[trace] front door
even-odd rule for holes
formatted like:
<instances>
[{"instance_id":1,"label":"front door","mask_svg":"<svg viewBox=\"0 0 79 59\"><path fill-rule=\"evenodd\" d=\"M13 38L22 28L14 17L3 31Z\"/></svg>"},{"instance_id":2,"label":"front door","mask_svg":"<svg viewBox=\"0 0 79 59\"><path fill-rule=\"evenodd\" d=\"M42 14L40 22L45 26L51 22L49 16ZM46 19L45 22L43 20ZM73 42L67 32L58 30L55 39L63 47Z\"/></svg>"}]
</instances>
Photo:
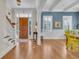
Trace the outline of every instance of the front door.
<instances>
[{"instance_id":1,"label":"front door","mask_svg":"<svg viewBox=\"0 0 79 59\"><path fill-rule=\"evenodd\" d=\"M21 17L19 21L19 30L20 30L19 34L19 38L22 39L28 39L28 18L26 17L27 18Z\"/></svg>"}]
</instances>

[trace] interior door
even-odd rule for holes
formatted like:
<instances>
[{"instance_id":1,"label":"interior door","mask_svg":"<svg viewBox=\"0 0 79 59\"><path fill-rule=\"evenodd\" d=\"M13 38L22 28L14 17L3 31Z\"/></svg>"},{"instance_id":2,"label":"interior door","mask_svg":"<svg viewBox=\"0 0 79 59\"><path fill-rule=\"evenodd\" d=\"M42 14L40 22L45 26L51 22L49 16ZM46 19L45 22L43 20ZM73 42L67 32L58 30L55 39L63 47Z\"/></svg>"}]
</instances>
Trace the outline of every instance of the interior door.
<instances>
[{"instance_id":1,"label":"interior door","mask_svg":"<svg viewBox=\"0 0 79 59\"><path fill-rule=\"evenodd\" d=\"M21 17L19 23L19 30L20 30L19 34L19 38L22 39L28 39L28 18Z\"/></svg>"}]
</instances>

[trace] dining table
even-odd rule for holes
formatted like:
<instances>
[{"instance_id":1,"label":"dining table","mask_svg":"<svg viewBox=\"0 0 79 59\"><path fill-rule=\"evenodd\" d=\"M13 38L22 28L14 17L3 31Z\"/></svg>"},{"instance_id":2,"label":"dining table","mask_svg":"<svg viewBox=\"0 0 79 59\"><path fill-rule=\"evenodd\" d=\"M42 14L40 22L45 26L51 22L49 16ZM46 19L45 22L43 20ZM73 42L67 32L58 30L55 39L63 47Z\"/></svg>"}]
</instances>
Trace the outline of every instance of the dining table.
<instances>
[{"instance_id":1,"label":"dining table","mask_svg":"<svg viewBox=\"0 0 79 59\"><path fill-rule=\"evenodd\" d=\"M69 34L77 39L79 39L79 34L71 34L73 33Z\"/></svg>"}]
</instances>

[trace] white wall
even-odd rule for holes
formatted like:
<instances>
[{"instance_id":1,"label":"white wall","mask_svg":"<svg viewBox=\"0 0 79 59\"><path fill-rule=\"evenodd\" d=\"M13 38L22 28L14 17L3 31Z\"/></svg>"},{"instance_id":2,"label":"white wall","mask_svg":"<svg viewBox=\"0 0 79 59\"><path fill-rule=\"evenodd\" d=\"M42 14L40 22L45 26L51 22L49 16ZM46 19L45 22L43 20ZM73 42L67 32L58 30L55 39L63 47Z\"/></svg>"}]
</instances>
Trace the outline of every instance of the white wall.
<instances>
[{"instance_id":1,"label":"white wall","mask_svg":"<svg viewBox=\"0 0 79 59\"><path fill-rule=\"evenodd\" d=\"M5 0L0 0L0 37L3 37L7 35L11 35L12 37L13 32L12 34L13 30L13 29L9 23L6 19L6 14L9 18L8 13L10 10L6 7ZM10 18L11 20L11 16L10 14Z\"/></svg>"},{"instance_id":2,"label":"white wall","mask_svg":"<svg viewBox=\"0 0 79 59\"><path fill-rule=\"evenodd\" d=\"M5 1L4 0L0 0L0 37L4 37L6 34L6 29L5 31L6 27L6 24L4 20L5 20L5 12L6 14L5 7ZM3 4L3 2L4 2L4 3Z\"/></svg>"}]
</instances>

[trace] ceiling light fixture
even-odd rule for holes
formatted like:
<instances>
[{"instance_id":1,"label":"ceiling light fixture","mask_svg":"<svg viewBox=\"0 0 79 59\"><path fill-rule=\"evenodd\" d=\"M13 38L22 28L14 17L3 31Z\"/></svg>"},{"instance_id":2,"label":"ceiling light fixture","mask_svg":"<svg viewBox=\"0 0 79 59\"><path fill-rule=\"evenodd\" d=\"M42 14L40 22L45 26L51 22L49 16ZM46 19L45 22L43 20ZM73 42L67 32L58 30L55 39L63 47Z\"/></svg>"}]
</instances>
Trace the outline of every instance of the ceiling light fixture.
<instances>
[{"instance_id":1,"label":"ceiling light fixture","mask_svg":"<svg viewBox=\"0 0 79 59\"><path fill-rule=\"evenodd\" d=\"M21 0L15 0L17 1L17 5L20 6L21 4Z\"/></svg>"}]
</instances>

